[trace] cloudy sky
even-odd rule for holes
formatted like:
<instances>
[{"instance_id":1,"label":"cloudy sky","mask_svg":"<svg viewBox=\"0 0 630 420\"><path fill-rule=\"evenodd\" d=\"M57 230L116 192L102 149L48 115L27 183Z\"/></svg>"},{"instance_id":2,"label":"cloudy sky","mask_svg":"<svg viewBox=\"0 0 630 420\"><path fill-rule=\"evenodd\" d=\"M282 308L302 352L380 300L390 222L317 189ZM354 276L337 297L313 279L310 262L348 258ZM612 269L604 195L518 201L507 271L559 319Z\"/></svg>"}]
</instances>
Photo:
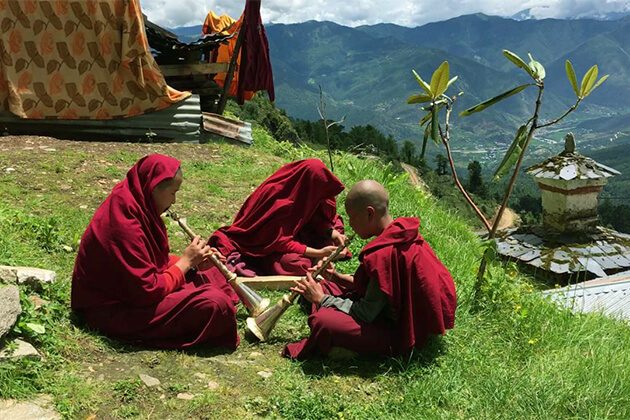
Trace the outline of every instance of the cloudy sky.
<instances>
[{"instance_id":1,"label":"cloudy sky","mask_svg":"<svg viewBox=\"0 0 630 420\"><path fill-rule=\"evenodd\" d=\"M326 20L349 26L387 22L407 26L418 26L430 22L443 20L465 14L480 12L492 15L509 16L525 9L532 9L532 14L538 18L554 17L558 18L588 16L604 13L630 11L630 0L531 0L523 1L501 0L268 0L262 0L262 16L265 23L292 23L310 20ZM166 27L201 25L208 11L213 10L218 14L226 13L234 17L240 16L246 0L140 0L144 12L155 22Z\"/></svg>"}]
</instances>

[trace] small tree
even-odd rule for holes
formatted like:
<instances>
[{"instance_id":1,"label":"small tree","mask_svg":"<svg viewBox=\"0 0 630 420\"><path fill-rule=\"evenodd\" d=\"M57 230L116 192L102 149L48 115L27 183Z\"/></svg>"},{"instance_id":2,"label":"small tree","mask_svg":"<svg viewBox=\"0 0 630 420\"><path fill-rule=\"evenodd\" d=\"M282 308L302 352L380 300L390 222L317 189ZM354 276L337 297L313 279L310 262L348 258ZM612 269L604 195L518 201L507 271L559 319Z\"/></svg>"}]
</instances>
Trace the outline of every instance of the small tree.
<instances>
[{"instance_id":1,"label":"small tree","mask_svg":"<svg viewBox=\"0 0 630 420\"><path fill-rule=\"evenodd\" d=\"M517 129L515 137L494 174L495 181L502 178L514 167L492 226L458 179L450 147L450 117L457 98L462 92L453 96L446 95L447 89L458 77L450 78L449 64L445 60L433 73L430 84L426 82L413 69L412 71L422 90L420 94L413 95L408 98L407 104L426 104L421 108L425 113L419 124L424 127L425 139L429 136L435 141L444 145L455 184L488 231L489 246L493 246L499 224L511 195L528 146L537 130L558 123L577 108L583 99L607 79L608 74L598 80L598 68L595 64L586 72L579 87L574 69L570 61L566 59L565 66L566 74L576 96L576 102L560 116L544 123L539 120L544 89L545 68L529 54L529 63L510 51L503 50L504 57L528 74L532 82L517 86L494 97L480 103L462 112L460 116L468 116L484 110L489 107L530 87L537 89L537 95L531 117ZM488 248L483 256L478 272L474 292L473 301L477 303L488 260L493 253ZM443 125L440 124L440 113L444 114L442 118Z\"/></svg>"},{"instance_id":2,"label":"small tree","mask_svg":"<svg viewBox=\"0 0 630 420\"><path fill-rule=\"evenodd\" d=\"M480 163L476 160L470 162L467 168L468 170L468 188L470 192L479 196L485 198L487 194L487 190L482 177L482 167Z\"/></svg>"},{"instance_id":3,"label":"small tree","mask_svg":"<svg viewBox=\"0 0 630 420\"><path fill-rule=\"evenodd\" d=\"M435 156L436 166L436 173L439 175L446 175L447 171L446 167L448 163L448 159L443 155L439 154Z\"/></svg>"},{"instance_id":4,"label":"small tree","mask_svg":"<svg viewBox=\"0 0 630 420\"><path fill-rule=\"evenodd\" d=\"M400 159L405 163L409 164L413 166L417 166L419 159L416 152L416 147L412 142L408 140L404 142L402 147L400 151Z\"/></svg>"}]
</instances>

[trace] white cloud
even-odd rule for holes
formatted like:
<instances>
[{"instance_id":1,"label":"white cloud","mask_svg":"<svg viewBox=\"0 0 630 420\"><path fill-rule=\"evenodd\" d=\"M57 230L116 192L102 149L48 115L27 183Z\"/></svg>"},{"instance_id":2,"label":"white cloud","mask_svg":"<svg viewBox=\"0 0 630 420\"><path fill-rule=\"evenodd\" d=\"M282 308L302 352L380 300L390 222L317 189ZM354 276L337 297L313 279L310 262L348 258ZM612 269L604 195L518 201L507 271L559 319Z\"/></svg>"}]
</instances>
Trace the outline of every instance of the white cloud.
<instances>
[{"instance_id":1,"label":"white cloud","mask_svg":"<svg viewBox=\"0 0 630 420\"><path fill-rule=\"evenodd\" d=\"M493 0L348 0L262 0L262 16L264 22L287 23L303 22L309 20L327 20L350 26L388 22L406 26L417 26L466 14L480 12L491 15L509 16L525 9L532 9L532 14L538 18L586 17L605 13L630 11L630 0L535 0L515 1ZM226 13L236 18L241 14L244 8L245 0L236 1L230 0L140 0L144 12L156 23L169 27L198 25L202 24L208 11L213 10L219 14Z\"/></svg>"}]
</instances>

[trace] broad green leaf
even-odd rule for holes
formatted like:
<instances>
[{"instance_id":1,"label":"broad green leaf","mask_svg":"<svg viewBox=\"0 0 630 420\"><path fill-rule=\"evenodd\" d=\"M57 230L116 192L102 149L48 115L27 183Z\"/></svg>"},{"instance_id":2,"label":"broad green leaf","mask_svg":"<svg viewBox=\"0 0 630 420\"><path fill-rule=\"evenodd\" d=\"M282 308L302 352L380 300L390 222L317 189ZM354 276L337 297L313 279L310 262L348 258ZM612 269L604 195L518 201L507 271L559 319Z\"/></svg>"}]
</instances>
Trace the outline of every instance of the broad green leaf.
<instances>
[{"instance_id":1,"label":"broad green leaf","mask_svg":"<svg viewBox=\"0 0 630 420\"><path fill-rule=\"evenodd\" d=\"M518 67L524 69L531 77L535 79L536 78L532 70L519 56L512 52L508 50L503 50L503 55Z\"/></svg>"},{"instance_id":2,"label":"broad green leaf","mask_svg":"<svg viewBox=\"0 0 630 420\"><path fill-rule=\"evenodd\" d=\"M578 88L576 76L572 63L568 60L566 60L565 64L565 68L567 76L576 95L576 97L580 97L580 92Z\"/></svg>"},{"instance_id":3,"label":"broad green leaf","mask_svg":"<svg viewBox=\"0 0 630 420\"><path fill-rule=\"evenodd\" d=\"M598 87L608 79L609 75L604 75L606 76L601 77L597 83L587 92L585 96L587 96L591 93Z\"/></svg>"},{"instance_id":4,"label":"broad green leaf","mask_svg":"<svg viewBox=\"0 0 630 420\"><path fill-rule=\"evenodd\" d=\"M532 70L537 80L542 80L546 77L546 72L542 64L538 61L534 60L531 54L528 54L530 59L530 61L529 66Z\"/></svg>"},{"instance_id":5,"label":"broad green leaf","mask_svg":"<svg viewBox=\"0 0 630 420\"><path fill-rule=\"evenodd\" d=\"M598 73L598 65L593 65L586 73L583 78L581 83L580 96L582 98L586 97L594 85L597 79Z\"/></svg>"},{"instance_id":6,"label":"broad green leaf","mask_svg":"<svg viewBox=\"0 0 630 420\"><path fill-rule=\"evenodd\" d=\"M523 147L527 138L527 125L523 125L518 129L515 137L512 143L508 149L496 171L493 176L495 180L497 180L504 176L507 172L516 162L523 149Z\"/></svg>"},{"instance_id":7,"label":"broad green leaf","mask_svg":"<svg viewBox=\"0 0 630 420\"><path fill-rule=\"evenodd\" d=\"M432 109L431 114L432 115L431 122L431 138L436 142L438 142L439 132L439 122L437 109L438 109L435 105Z\"/></svg>"},{"instance_id":8,"label":"broad green leaf","mask_svg":"<svg viewBox=\"0 0 630 420\"><path fill-rule=\"evenodd\" d=\"M487 100L472 107L460 113L460 116L468 116L472 114L483 110L492 105L520 92L532 84L525 84L512 89L508 91L504 92L497 96Z\"/></svg>"},{"instance_id":9,"label":"broad green leaf","mask_svg":"<svg viewBox=\"0 0 630 420\"><path fill-rule=\"evenodd\" d=\"M418 83L423 90L429 95L431 95L431 90L429 84L426 83L419 75L415 70L412 70L413 73Z\"/></svg>"},{"instance_id":10,"label":"broad green leaf","mask_svg":"<svg viewBox=\"0 0 630 420\"><path fill-rule=\"evenodd\" d=\"M31 323L25 323L26 327L27 327L34 332L38 334L44 334L45 332L45 327L39 324Z\"/></svg>"},{"instance_id":11,"label":"broad green leaf","mask_svg":"<svg viewBox=\"0 0 630 420\"><path fill-rule=\"evenodd\" d=\"M419 125L422 126L427 123L427 122L431 120L432 116L432 114L430 111L420 120Z\"/></svg>"},{"instance_id":12,"label":"broad green leaf","mask_svg":"<svg viewBox=\"0 0 630 420\"><path fill-rule=\"evenodd\" d=\"M412 95L407 99L407 103L410 104L424 103L432 100L432 97L428 95L424 94L415 94L417 95Z\"/></svg>"},{"instance_id":13,"label":"broad green leaf","mask_svg":"<svg viewBox=\"0 0 630 420\"><path fill-rule=\"evenodd\" d=\"M449 76L450 71L448 62L444 61L433 74L431 80L430 89L434 98L437 98L445 92L448 86Z\"/></svg>"},{"instance_id":14,"label":"broad green leaf","mask_svg":"<svg viewBox=\"0 0 630 420\"><path fill-rule=\"evenodd\" d=\"M423 145L426 144L427 141L431 134L431 126L429 125L428 124L425 128L424 132L423 141ZM434 140L435 144L439 144L438 142Z\"/></svg>"},{"instance_id":15,"label":"broad green leaf","mask_svg":"<svg viewBox=\"0 0 630 420\"><path fill-rule=\"evenodd\" d=\"M419 124L422 126L431 120L432 116L431 109L432 111L432 106L430 107L425 107L421 108L425 111L428 111L426 115L422 118ZM439 104L437 109L438 113L440 112L445 105L444 103L440 104Z\"/></svg>"}]
</instances>

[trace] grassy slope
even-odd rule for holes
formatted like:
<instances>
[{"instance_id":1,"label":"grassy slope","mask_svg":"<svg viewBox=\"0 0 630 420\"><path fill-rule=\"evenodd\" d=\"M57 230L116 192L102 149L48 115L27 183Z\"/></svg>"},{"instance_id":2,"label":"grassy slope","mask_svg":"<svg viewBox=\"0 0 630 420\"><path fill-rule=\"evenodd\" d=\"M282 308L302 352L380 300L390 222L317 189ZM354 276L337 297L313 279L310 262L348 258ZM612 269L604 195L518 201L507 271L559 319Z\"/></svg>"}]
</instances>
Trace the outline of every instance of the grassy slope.
<instances>
[{"instance_id":1,"label":"grassy slope","mask_svg":"<svg viewBox=\"0 0 630 420\"><path fill-rule=\"evenodd\" d=\"M26 398L40 392L52 394L58 409L69 418L84 418L93 413L101 417L180 418L245 418L263 416L309 419L320 418L486 418L629 417L630 397L630 332L625 324L594 315L572 315L541 300L510 265L493 267L485 292L484 310L478 314L469 313L469 295L479 255L479 243L465 224L437 202L409 185L406 178L373 161L362 161L348 155L336 155L335 169L347 186L362 178L377 178L390 189L393 215L421 215L423 233L455 276L460 302L456 328L425 351L407 360L337 362L322 360L296 364L277 356L283 344L306 334L305 317L292 307L267 344L250 344L244 339L235 353L156 351L123 346L73 325L68 311L69 281L75 251L64 251L64 245L76 249L76 243L97 206L136 159L149 152L163 152L181 158L186 181L175 205L197 232L207 233L228 221L252 189L285 161L321 153L277 143L261 130L255 130L256 147L245 149L225 144L195 145L172 144L148 145L62 142L49 139L0 138L0 264L32 265L57 270L59 282L40 293L51 302L37 311L24 299L27 309L20 322L25 335L47 356L43 362L0 363L0 397ZM172 250L181 252L186 242L174 226L169 226ZM142 372L162 380L159 388L146 389L137 379ZM40 336L26 328L26 322L42 323L48 331ZM192 402L175 398L180 391L196 395ZM246 313L239 309L239 328L242 334ZM256 374L264 369L273 373L267 380ZM357 263L352 261L341 268L351 271ZM210 380L220 385L215 390L206 386ZM47 152L40 145L57 149ZM354 252L363 244L353 244ZM17 169L7 174L6 167Z\"/></svg>"}]
</instances>

